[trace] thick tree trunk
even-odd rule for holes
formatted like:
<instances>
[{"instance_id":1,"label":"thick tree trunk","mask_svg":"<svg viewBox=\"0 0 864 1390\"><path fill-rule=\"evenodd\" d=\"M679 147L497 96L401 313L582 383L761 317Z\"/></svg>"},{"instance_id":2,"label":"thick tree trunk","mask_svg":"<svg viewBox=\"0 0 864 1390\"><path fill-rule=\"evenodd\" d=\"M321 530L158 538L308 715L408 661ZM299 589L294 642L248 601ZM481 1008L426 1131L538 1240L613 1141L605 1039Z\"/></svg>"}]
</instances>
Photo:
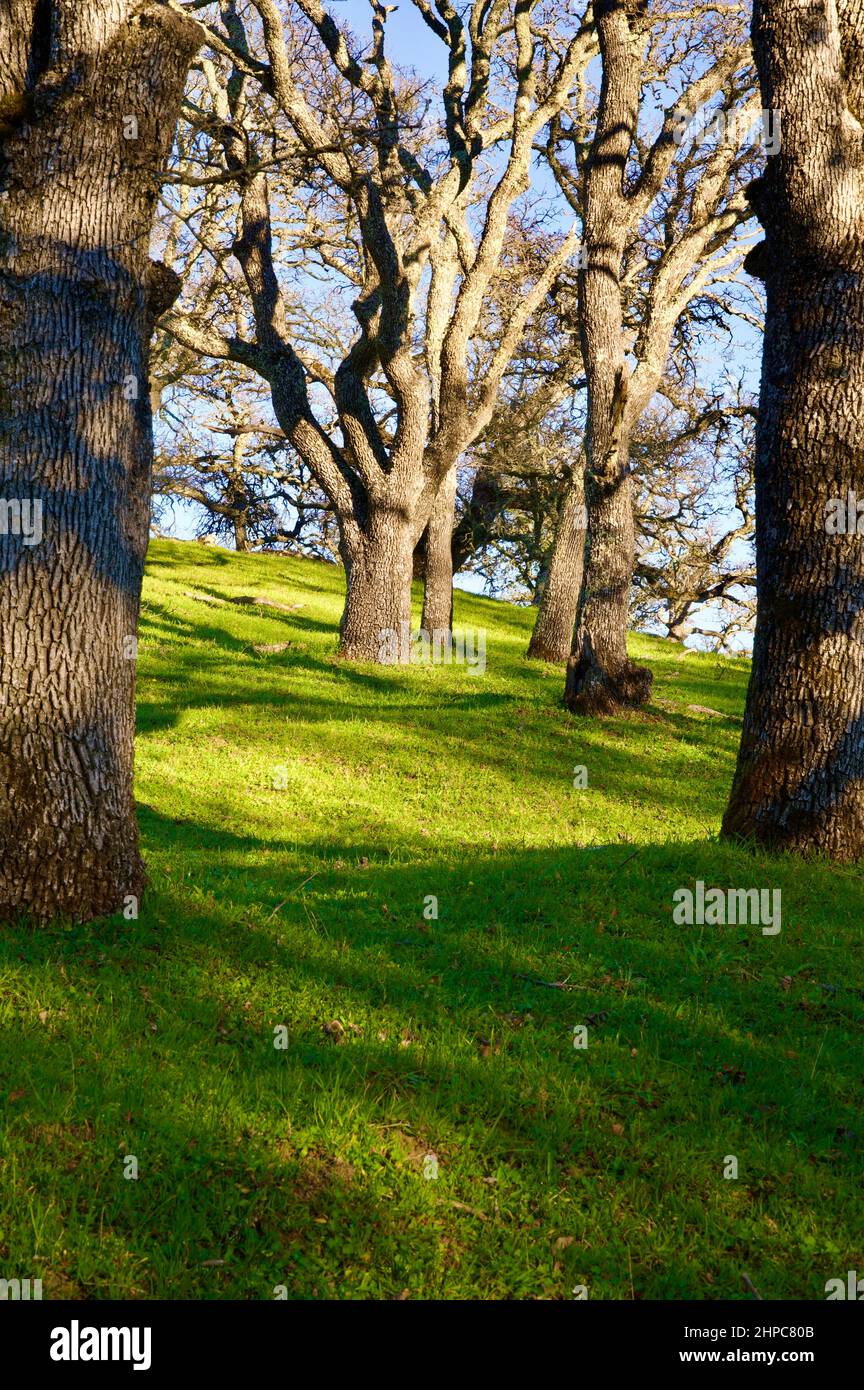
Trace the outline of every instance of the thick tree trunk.
<instances>
[{"instance_id":1,"label":"thick tree trunk","mask_svg":"<svg viewBox=\"0 0 864 1390\"><path fill-rule=\"evenodd\" d=\"M560 663L566 662L571 652L577 608L582 581L585 541L584 471L580 468L572 472L565 485L550 564L543 589L538 613L527 652L528 658Z\"/></svg>"},{"instance_id":2,"label":"thick tree trunk","mask_svg":"<svg viewBox=\"0 0 864 1390\"><path fill-rule=\"evenodd\" d=\"M586 490L589 537L581 602L566 679L565 702L575 713L603 715L613 714L623 707L642 705L650 697L652 678L649 671L634 664L627 655L626 644L635 553L634 522L630 477L626 474L607 487L590 478Z\"/></svg>"},{"instance_id":3,"label":"thick tree trunk","mask_svg":"<svg viewBox=\"0 0 864 1390\"><path fill-rule=\"evenodd\" d=\"M840 21L833 0L819 17L772 2L754 10L753 34L765 108L782 111L781 151L750 191L752 203L766 231L766 240L751 255L748 268L766 280L767 304L756 459L757 620L752 667L736 775L723 826L725 835L749 838L773 848L823 852L843 861L864 855L864 539L856 526L856 499L864 499L864 188L862 160L864 5L847 3ZM833 498L842 500L846 533L835 533Z\"/></svg>"},{"instance_id":4,"label":"thick tree trunk","mask_svg":"<svg viewBox=\"0 0 864 1390\"><path fill-rule=\"evenodd\" d=\"M587 518L585 571L565 689L565 703L575 714L613 714L618 708L641 704L650 697L651 673L630 663L626 651L630 595L635 557L634 524L629 474L630 414L628 407L628 367L624 356L621 269L630 216L624 191L627 162L637 123L645 33L645 11L643 6L610 0L596 11L603 66L599 113L586 182L585 245L588 266L580 273L579 320L588 389L585 495Z\"/></svg>"},{"instance_id":5,"label":"thick tree trunk","mask_svg":"<svg viewBox=\"0 0 864 1390\"><path fill-rule=\"evenodd\" d=\"M457 473L454 466L445 476L439 488L425 532L424 599L420 626L431 635L436 631L447 632L452 631L453 589L453 570L452 543L455 520Z\"/></svg>"},{"instance_id":6,"label":"thick tree trunk","mask_svg":"<svg viewBox=\"0 0 864 1390\"><path fill-rule=\"evenodd\" d=\"M77 5L5 0L0 5L0 44L6 65L0 73L0 919L23 913L42 921L64 913L83 920L115 911L141 892L143 878L133 799L135 633L149 522L152 445L148 347L154 319L176 292L176 277L149 264L148 245L161 163L170 145L189 62L201 38L200 26L156 3L139 7L79 0Z\"/></svg>"},{"instance_id":7,"label":"thick tree trunk","mask_svg":"<svg viewBox=\"0 0 864 1390\"><path fill-rule=\"evenodd\" d=\"M344 528L341 551L346 573L346 599L340 627L340 654L344 659L390 664L405 664L410 658L412 559L413 546L408 520L401 512L373 509L362 533L352 523Z\"/></svg>"}]
</instances>

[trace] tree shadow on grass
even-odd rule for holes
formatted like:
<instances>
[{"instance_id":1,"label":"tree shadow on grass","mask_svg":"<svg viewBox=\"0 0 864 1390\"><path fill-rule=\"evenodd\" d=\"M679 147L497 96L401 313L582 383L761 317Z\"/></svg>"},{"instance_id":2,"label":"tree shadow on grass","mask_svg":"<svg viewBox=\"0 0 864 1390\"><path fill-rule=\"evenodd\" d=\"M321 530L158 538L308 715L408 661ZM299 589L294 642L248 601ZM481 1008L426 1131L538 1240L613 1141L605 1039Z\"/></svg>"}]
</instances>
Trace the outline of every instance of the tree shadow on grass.
<instances>
[{"instance_id":1,"label":"tree shadow on grass","mask_svg":"<svg viewBox=\"0 0 864 1390\"><path fill-rule=\"evenodd\" d=\"M4 929L0 949L17 1044L0 1063L7 1142L25 1145L51 1261L80 1297L124 1288L123 1259L140 1296L268 1298L281 1283L296 1297L569 1297L573 1282L589 1282L592 1297L740 1297L742 1267L767 1296L820 1297L823 1281L852 1260L861 1147L855 1048L862 1024L858 921L864 900L860 877L701 841L466 855L461 862L435 851L412 863L388 863L377 846L321 842L303 848L313 873L301 873L296 848L142 810L142 831L150 855L169 854L138 920L40 932ZM722 886L781 886L784 930L766 939L757 927L677 927L672 920L672 894L699 879ZM142 1179L123 1182L122 1154L138 1155ZM742 1166L738 1183L723 1182L723 1160L734 1153ZM423 1177L428 1153L441 1165L435 1182ZM587 1048L574 1048L575 1027L587 1028Z\"/></svg>"}]
</instances>

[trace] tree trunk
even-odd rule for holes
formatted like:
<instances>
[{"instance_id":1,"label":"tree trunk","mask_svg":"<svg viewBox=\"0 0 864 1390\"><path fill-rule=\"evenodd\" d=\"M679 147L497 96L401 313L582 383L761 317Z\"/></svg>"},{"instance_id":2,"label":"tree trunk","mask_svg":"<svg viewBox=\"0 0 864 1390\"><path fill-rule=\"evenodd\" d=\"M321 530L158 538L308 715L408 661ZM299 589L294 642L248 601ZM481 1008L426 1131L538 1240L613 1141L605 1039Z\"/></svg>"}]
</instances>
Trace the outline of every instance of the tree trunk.
<instances>
[{"instance_id":1,"label":"tree trunk","mask_svg":"<svg viewBox=\"0 0 864 1390\"><path fill-rule=\"evenodd\" d=\"M421 624L422 629L431 635L437 631L449 633L452 629L453 595L453 573L452 542L455 519L457 472L454 465L445 476L438 491L426 529L424 584L424 597Z\"/></svg>"},{"instance_id":2,"label":"tree trunk","mask_svg":"<svg viewBox=\"0 0 864 1390\"><path fill-rule=\"evenodd\" d=\"M548 582L552 557L547 551L540 559L536 575L531 588L531 605L539 609Z\"/></svg>"},{"instance_id":3,"label":"tree trunk","mask_svg":"<svg viewBox=\"0 0 864 1390\"><path fill-rule=\"evenodd\" d=\"M142 7L78 0L77 5L5 0L0 6L0 41L5 65L0 75L0 919L25 914L44 921L63 913L83 920L117 911L144 883L133 800L135 634L149 525L152 443L148 353L154 318L177 292L176 276L149 263L148 247L160 167L170 145L189 63L203 35L199 25L156 3Z\"/></svg>"},{"instance_id":4,"label":"tree trunk","mask_svg":"<svg viewBox=\"0 0 864 1390\"><path fill-rule=\"evenodd\" d=\"M489 470L480 465L475 475L470 498L452 536L452 563L455 574L491 539L497 519L506 501L498 478Z\"/></svg>"},{"instance_id":5,"label":"tree trunk","mask_svg":"<svg viewBox=\"0 0 864 1390\"><path fill-rule=\"evenodd\" d=\"M245 509L235 512L233 523L235 546L237 552L246 553L249 549L247 522L247 517Z\"/></svg>"},{"instance_id":6,"label":"tree trunk","mask_svg":"<svg viewBox=\"0 0 864 1390\"><path fill-rule=\"evenodd\" d=\"M249 435L246 431L239 430L235 436L232 449L232 468L227 500L233 514L232 521L236 550L241 553L248 551L248 513L252 500L244 479L243 469Z\"/></svg>"},{"instance_id":7,"label":"tree trunk","mask_svg":"<svg viewBox=\"0 0 864 1390\"><path fill-rule=\"evenodd\" d=\"M864 854L864 542L857 526L857 498L864 499L864 209L861 151L864 110L864 6L847 3L839 21L833 0L818 15L771 1L754 9L753 38L765 109L782 111L781 149L749 193L767 237L749 258L748 268L766 280L767 302L756 460L757 619L752 668L736 774L722 830L774 848L822 852L846 862ZM835 524L832 498L841 501L845 534Z\"/></svg>"},{"instance_id":8,"label":"tree trunk","mask_svg":"<svg viewBox=\"0 0 864 1390\"><path fill-rule=\"evenodd\" d=\"M608 486L589 478L586 488L588 524L588 545L580 611L567 668L565 702L572 711L582 714L601 715L613 714L622 708L643 704L651 695L652 673L631 663L626 651L630 598L635 557L634 521L630 477L626 473Z\"/></svg>"},{"instance_id":9,"label":"tree trunk","mask_svg":"<svg viewBox=\"0 0 864 1390\"><path fill-rule=\"evenodd\" d=\"M497 520L506 502L498 478L482 465L476 471L470 496L458 523L453 529L451 539L451 565L453 574L459 572L491 538ZM413 566L415 579L423 579L425 574L427 534L425 528L414 553Z\"/></svg>"},{"instance_id":10,"label":"tree trunk","mask_svg":"<svg viewBox=\"0 0 864 1390\"><path fill-rule=\"evenodd\" d=\"M572 647L575 620L582 580L585 540L584 476L582 468L572 471L565 485L550 564L527 654L529 658L560 663L567 661Z\"/></svg>"},{"instance_id":11,"label":"tree trunk","mask_svg":"<svg viewBox=\"0 0 864 1390\"><path fill-rule=\"evenodd\" d=\"M345 527L340 548L346 573L346 599L340 626L340 654L344 659L390 664L406 664L410 659L412 558L413 546L407 518L400 513L374 507L362 532L351 523Z\"/></svg>"},{"instance_id":12,"label":"tree trunk","mask_svg":"<svg viewBox=\"0 0 864 1390\"><path fill-rule=\"evenodd\" d=\"M630 594L635 558L634 525L629 467L630 421L628 409L628 367L624 356L621 272L630 215L624 190L627 162L637 124L645 34L645 7L610 0L596 11L603 70L597 125L587 172L584 243L588 266L579 273L579 323L588 389L588 408L585 434L587 531L584 578L565 689L565 703L575 714L610 714L623 707L641 704L650 697L651 673L630 663L626 650Z\"/></svg>"}]
</instances>

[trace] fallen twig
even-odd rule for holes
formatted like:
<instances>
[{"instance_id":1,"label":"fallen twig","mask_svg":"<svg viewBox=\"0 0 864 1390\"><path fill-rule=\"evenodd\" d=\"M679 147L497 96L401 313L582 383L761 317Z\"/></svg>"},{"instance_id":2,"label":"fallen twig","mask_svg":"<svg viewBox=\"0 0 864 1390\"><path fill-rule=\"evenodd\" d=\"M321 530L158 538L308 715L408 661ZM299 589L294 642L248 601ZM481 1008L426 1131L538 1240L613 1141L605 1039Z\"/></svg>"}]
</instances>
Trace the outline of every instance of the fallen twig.
<instances>
[{"instance_id":1,"label":"fallen twig","mask_svg":"<svg viewBox=\"0 0 864 1390\"><path fill-rule=\"evenodd\" d=\"M569 976L564 981L552 982L548 981L536 976L522 973L516 973L515 978L522 979L534 984L545 987L557 989L576 988L584 988L581 986L569 984Z\"/></svg>"},{"instance_id":2,"label":"fallen twig","mask_svg":"<svg viewBox=\"0 0 864 1390\"><path fill-rule=\"evenodd\" d=\"M289 897L279 903L265 919L265 923L270 921L273 916L289 901L291 896L324 871L320 870L312 874L291 890Z\"/></svg>"},{"instance_id":3,"label":"fallen twig","mask_svg":"<svg viewBox=\"0 0 864 1390\"><path fill-rule=\"evenodd\" d=\"M764 1301L763 1297L746 1272L742 1274L742 1279L745 1286L753 1295L758 1301Z\"/></svg>"}]
</instances>

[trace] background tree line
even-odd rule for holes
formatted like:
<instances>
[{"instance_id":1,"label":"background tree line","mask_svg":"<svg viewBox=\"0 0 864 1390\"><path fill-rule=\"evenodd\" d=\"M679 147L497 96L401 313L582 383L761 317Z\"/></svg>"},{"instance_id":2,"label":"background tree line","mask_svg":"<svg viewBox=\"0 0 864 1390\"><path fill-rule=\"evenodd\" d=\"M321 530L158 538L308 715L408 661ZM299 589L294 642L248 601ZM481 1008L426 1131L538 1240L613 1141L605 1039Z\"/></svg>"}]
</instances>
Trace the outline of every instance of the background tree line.
<instances>
[{"instance_id":1,"label":"background tree line","mask_svg":"<svg viewBox=\"0 0 864 1390\"><path fill-rule=\"evenodd\" d=\"M143 884L131 790L135 667L124 654L136 623L150 515L153 407L160 414L156 493L200 504L208 526L236 543L339 555L347 581L339 649L345 660L382 661L381 631L409 622L412 577L424 578L424 628L450 626L454 570L468 568L538 604L530 656L566 663L565 704L580 716L618 714L650 700L651 674L628 659L625 636L635 615L681 639L702 629L709 612L722 642L748 623L754 567L748 549L755 491L757 613L753 677L726 833L851 857L861 848L859 556L833 548L816 523L824 490L855 485L860 456L861 0L827 0L817 15L768 0L748 16L738 5L606 0L562 6L552 0L412 0L436 55L422 70L397 59L388 40L392 8L372 0L368 30L357 33L314 0L96 5L2 0L0 38L11 57L1 77L0 438L4 496L25 486L45 506L47 541L37 556L2 535L3 854L0 887L3 911L106 913ZM720 361L733 319L759 329L764 311L766 317L761 408ZM753 124L763 110L783 112L783 139L766 160ZM754 212L767 234L754 248Z\"/></svg>"}]
</instances>

